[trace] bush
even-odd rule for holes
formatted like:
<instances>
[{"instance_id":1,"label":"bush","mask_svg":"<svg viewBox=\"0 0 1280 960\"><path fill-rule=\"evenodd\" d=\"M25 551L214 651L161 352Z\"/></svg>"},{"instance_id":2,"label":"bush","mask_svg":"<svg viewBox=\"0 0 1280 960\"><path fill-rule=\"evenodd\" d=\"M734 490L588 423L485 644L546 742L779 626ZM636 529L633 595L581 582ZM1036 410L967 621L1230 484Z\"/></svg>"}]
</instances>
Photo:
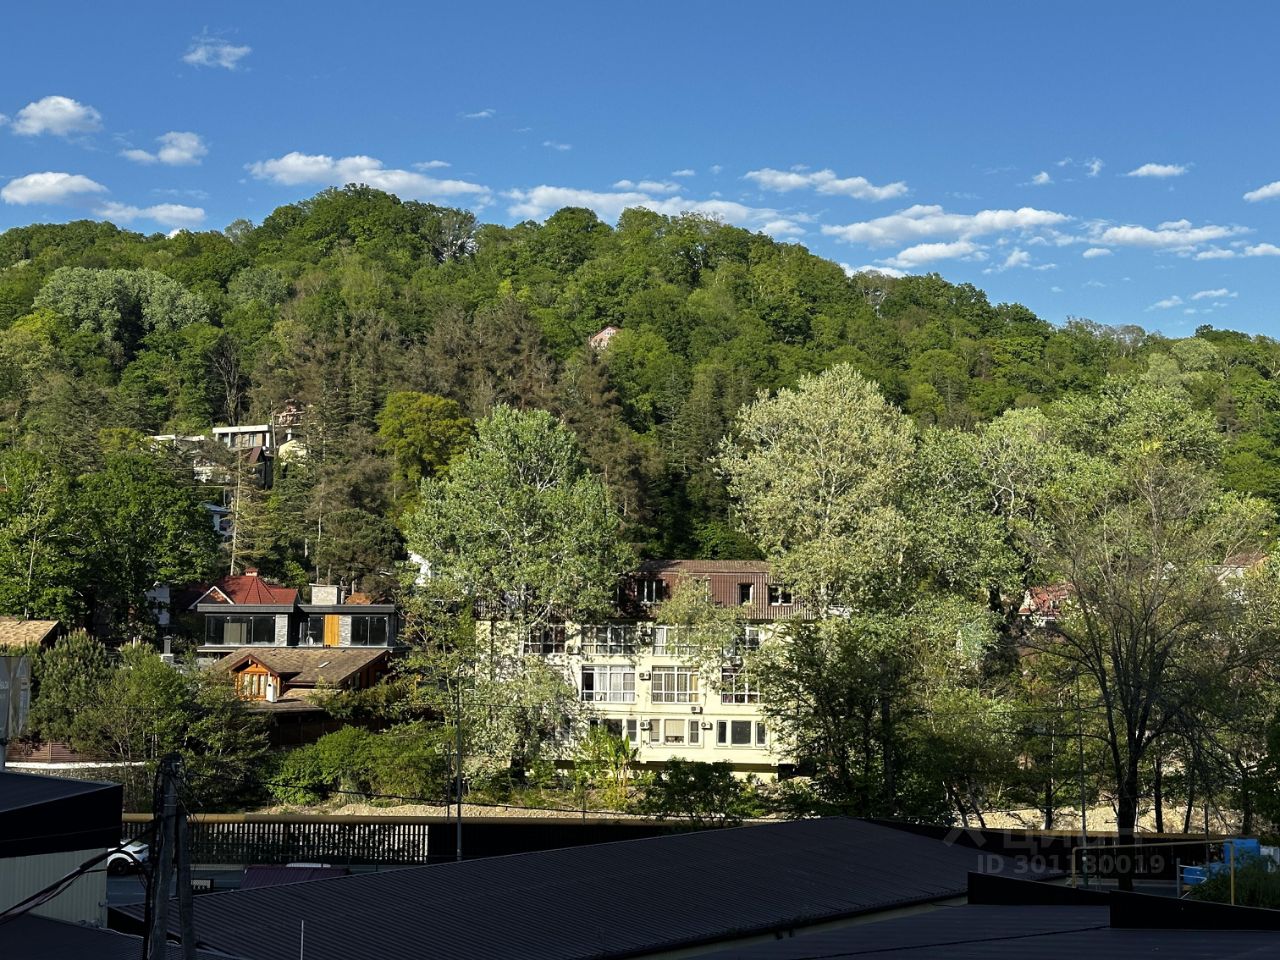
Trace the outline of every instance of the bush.
<instances>
[{"instance_id":1,"label":"bush","mask_svg":"<svg viewBox=\"0 0 1280 960\"><path fill-rule=\"evenodd\" d=\"M1235 904L1241 906L1280 909L1280 870L1270 858L1249 855L1240 858L1235 867ZM1225 865L1190 890L1190 896L1197 900L1224 903L1231 903L1231 881L1230 872Z\"/></svg>"},{"instance_id":2,"label":"bush","mask_svg":"<svg viewBox=\"0 0 1280 960\"><path fill-rule=\"evenodd\" d=\"M733 774L731 764L727 762L711 763L671 759L646 787L643 795L637 806L638 811L661 819L682 817L697 829L738 825L744 818L760 814L761 806L752 785L739 781Z\"/></svg>"},{"instance_id":3,"label":"bush","mask_svg":"<svg viewBox=\"0 0 1280 960\"><path fill-rule=\"evenodd\" d=\"M272 794L278 802L293 805L308 805L318 803L336 794L347 802L359 799L404 798L401 802L411 802L418 798L427 803L443 801L450 772L448 748L449 732L446 728L413 722L376 733L357 727L346 727L322 737L313 744L296 749L286 756L272 784Z\"/></svg>"}]
</instances>

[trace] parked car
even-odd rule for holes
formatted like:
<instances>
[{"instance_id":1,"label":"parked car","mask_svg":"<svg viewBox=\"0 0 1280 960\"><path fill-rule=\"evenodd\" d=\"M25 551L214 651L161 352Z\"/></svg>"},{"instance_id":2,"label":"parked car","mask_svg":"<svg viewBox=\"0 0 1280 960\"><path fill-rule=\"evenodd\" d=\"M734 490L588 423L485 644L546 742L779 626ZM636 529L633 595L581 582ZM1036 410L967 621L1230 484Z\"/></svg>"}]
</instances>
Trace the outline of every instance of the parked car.
<instances>
[{"instance_id":1,"label":"parked car","mask_svg":"<svg viewBox=\"0 0 1280 960\"><path fill-rule=\"evenodd\" d=\"M138 870L139 862L146 863L149 855L149 847L145 842L138 840L122 840L121 845L122 849L114 851L107 857L107 870L110 875L119 875Z\"/></svg>"}]
</instances>

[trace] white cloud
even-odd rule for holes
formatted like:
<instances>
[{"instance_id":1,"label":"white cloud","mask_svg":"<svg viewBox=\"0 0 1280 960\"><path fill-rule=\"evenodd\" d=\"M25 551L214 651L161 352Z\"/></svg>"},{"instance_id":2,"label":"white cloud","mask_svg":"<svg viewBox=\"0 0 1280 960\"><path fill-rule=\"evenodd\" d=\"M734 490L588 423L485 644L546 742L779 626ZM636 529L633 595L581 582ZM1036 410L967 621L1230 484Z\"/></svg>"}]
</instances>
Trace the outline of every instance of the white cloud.
<instances>
[{"instance_id":1,"label":"white cloud","mask_svg":"<svg viewBox=\"0 0 1280 960\"><path fill-rule=\"evenodd\" d=\"M278 158L252 163L245 168L256 178L287 186L307 184L341 185L349 183L363 183L408 199L471 196L482 202L488 201L490 193L488 187L462 180L433 178L418 172L384 167L381 161L372 157L360 155L334 159L326 155L309 155L295 151Z\"/></svg>"},{"instance_id":2,"label":"white cloud","mask_svg":"<svg viewBox=\"0 0 1280 960\"><path fill-rule=\"evenodd\" d=\"M1090 259L1112 255L1113 250L1103 247L1091 247L1083 251L1082 257L1086 259Z\"/></svg>"},{"instance_id":3,"label":"white cloud","mask_svg":"<svg viewBox=\"0 0 1280 960\"><path fill-rule=\"evenodd\" d=\"M460 116L467 119L488 119L494 117L497 111L492 108L485 108L474 112L464 113Z\"/></svg>"},{"instance_id":4,"label":"white cloud","mask_svg":"<svg viewBox=\"0 0 1280 960\"><path fill-rule=\"evenodd\" d=\"M1136 225L1111 226L1096 225L1093 239L1099 243L1123 246L1132 246L1163 250L1188 251L1209 242L1247 233L1249 229L1242 227L1207 224L1197 227L1187 220L1162 222L1155 229Z\"/></svg>"},{"instance_id":5,"label":"white cloud","mask_svg":"<svg viewBox=\"0 0 1280 960\"><path fill-rule=\"evenodd\" d=\"M968 240L959 240L952 242L924 243L915 245L904 249L894 256L880 261L885 264L902 269L908 269L939 260L954 259L968 257L983 258L980 246Z\"/></svg>"},{"instance_id":6,"label":"white cloud","mask_svg":"<svg viewBox=\"0 0 1280 960\"><path fill-rule=\"evenodd\" d=\"M24 205L40 203L54 204L67 202L82 195L108 192L106 187L82 175L59 172L43 172L29 174L12 180L0 189L0 199L9 204Z\"/></svg>"},{"instance_id":7,"label":"white cloud","mask_svg":"<svg viewBox=\"0 0 1280 960\"><path fill-rule=\"evenodd\" d=\"M1032 177L1031 182L1032 185L1047 185L1053 182L1050 174L1046 171L1041 171Z\"/></svg>"},{"instance_id":8,"label":"white cloud","mask_svg":"<svg viewBox=\"0 0 1280 960\"><path fill-rule=\"evenodd\" d=\"M452 165L448 162L437 159L423 162L413 163L412 167L417 170L422 171L445 168Z\"/></svg>"},{"instance_id":9,"label":"white cloud","mask_svg":"<svg viewBox=\"0 0 1280 960\"><path fill-rule=\"evenodd\" d=\"M691 177L696 175L696 171L691 168L683 168L678 170L672 171L670 175L673 177Z\"/></svg>"},{"instance_id":10,"label":"white cloud","mask_svg":"<svg viewBox=\"0 0 1280 960\"><path fill-rule=\"evenodd\" d=\"M936 205L915 205L895 214L867 221L840 226L822 226L822 232L846 242L885 245L937 238L963 239L1012 231L1030 231L1054 227L1071 219L1065 214L1026 207L1015 210L984 210L974 214L953 214Z\"/></svg>"},{"instance_id":11,"label":"white cloud","mask_svg":"<svg viewBox=\"0 0 1280 960\"><path fill-rule=\"evenodd\" d=\"M101 115L96 109L71 98L56 95L46 97L28 104L19 111L13 121L13 132L20 135L33 136L47 133L65 137L72 134L94 132L101 128Z\"/></svg>"},{"instance_id":12,"label":"white cloud","mask_svg":"<svg viewBox=\"0 0 1280 960\"><path fill-rule=\"evenodd\" d=\"M142 208L114 202L109 202L104 204L95 211L98 216L120 223L129 223L137 219L149 220L163 226L177 229L194 228L200 225L205 219L205 212L203 208L176 204L164 203Z\"/></svg>"},{"instance_id":13,"label":"white cloud","mask_svg":"<svg viewBox=\"0 0 1280 960\"><path fill-rule=\"evenodd\" d=\"M1124 175L1130 177L1141 177L1164 178L1180 176L1186 173L1188 169L1186 165L1146 163Z\"/></svg>"},{"instance_id":14,"label":"white cloud","mask_svg":"<svg viewBox=\"0 0 1280 960\"><path fill-rule=\"evenodd\" d=\"M572 145L551 140L542 141L542 146L554 150L564 152L572 149Z\"/></svg>"},{"instance_id":15,"label":"white cloud","mask_svg":"<svg viewBox=\"0 0 1280 960\"><path fill-rule=\"evenodd\" d=\"M1104 288L1107 285L1095 279L1090 279L1083 284L1083 286L1091 288Z\"/></svg>"},{"instance_id":16,"label":"white cloud","mask_svg":"<svg viewBox=\"0 0 1280 960\"><path fill-rule=\"evenodd\" d=\"M647 180L635 182L628 179L622 179L613 184L613 188L629 190L633 189L648 193L675 193L681 189L681 185L671 182Z\"/></svg>"},{"instance_id":17,"label":"white cloud","mask_svg":"<svg viewBox=\"0 0 1280 960\"><path fill-rule=\"evenodd\" d=\"M719 164L713 164L709 169L710 173L717 175L721 173L723 169L723 166Z\"/></svg>"},{"instance_id":18,"label":"white cloud","mask_svg":"<svg viewBox=\"0 0 1280 960\"><path fill-rule=\"evenodd\" d=\"M839 264L848 277L852 277L858 274L874 273L896 278L901 278L908 275L906 271L901 270L886 266L870 265L865 265L855 268L845 263Z\"/></svg>"},{"instance_id":19,"label":"white cloud","mask_svg":"<svg viewBox=\"0 0 1280 960\"><path fill-rule=\"evenodd\" d=\"M1183 301L1179 296L1174 295L1156 302L1146 309L1149 311L1159 309L1168 309L1183 305Z\"/></svg>"},{"instance_id":20,"label":"white cloud","mask_svg":"<svg viewBox=\"0 0 1280 960\"><path fill-rule=\"evenodd\" d=\"M4 126L9 122L9 118L6 114L0 113L0 126Z\"/></svg>"},{"instance_id":21,"label":"white cloud","mask_svg":"<svg viewBox=\"0 0 1280 960\"><path fill-rule=\"evenodd\" d=\"M1243 195L1244 200L1250 202L1255 202L1280 197L1280 179L1248 192Z\"/></svg>"},{"instance_id":22,"label":"white cloud","mask_svg":"<svg viewBox=\"0 0 1280 960\"><path fill-rule=\"evenodd\" d=\"M146 164L159 163L176 166L199 164L202 158L207 154L208 150L200 135L192 132L183 132L171 131L157 138L162 147L154 154L140 149L130 149L122 152L122 156L134 161Z\"/></svg>"},{"instance_id":23,"label":"white cloud","mask_svg":"<svg viewBox=\"0 0 1280 960\"><path fill-rule=\"evenodd\" d=\"M251 52L252 48L246 45L234 45L224 39L204 35L194 39L189 49L182 59L187 64L200 67L219 67L229 70L237 69L241 60Z\"/></svg>"},{"instance_id":24,"label":"white cloud","mask_svg":"<svg viewBox=\"0 0 1280 960\"><path fill-rule=\"evenodd\" d=\"M1218 288L1209 290L1201 290L1191 295L1190 299L1194 301L1209 299L1213 299L1234 298L1238 297L1238 293L1224 288Z\"/></svg>"},{"instance_id":25,"label":"white cloud","mask_svg":"<svg viewBox=\"0 0 1280 960\"><path fill-rule=\"evenodd\" d=\"M1094 157L1084 162L1087 171L1088 177L1097 177L1105 163L1101 159Z\"/></svg>"},{"instance_id":26,"label":"white cloud","mask_svg":"<svg viewBox=\"0 0 1280 960\"><path fill-rule=\"evenodd\" d=\"M732 224L773 233L778 236L792 236L803 231L799 224L804 218L797 215L784 215L775 209L750 207L733 201L714 199L697 201L677 196L659 197L634 189L609 192L545 185L539 185L526 190L514 189L505 194L512 201L507 210L512 217L542 219L564 206L588 207L606 220L615 221L626 208L642 207L664 215L675 216L689 212L717 218Z\"/></svg>"},{"instance_id":27,"label":"white cloud","mask_svg":"<svg viewBox=\"0 0 1280 960\"><path fill-rule=\"evenodd\" d=\"M1063 293L1063 288L1055 285L1050 288L1050 292L1057 294Z\"/></svg>"},{"instance_id":28,"label":"white cloud","mask_svg":"<svg viewBox=\"0 0 1280 960\"><path fill-rule=\"evenodd\" d=\"M878 201L902 196L908 192L907 183L900 181L877 187L862 176L840 178L830 169L811 172L801 170L783 171L769 168L746 172L744 178L754 182L763 189L778 192L788 192L795 189L810 188L821 194L846 196L857 199Z\"/></svg>"}]
</instances>

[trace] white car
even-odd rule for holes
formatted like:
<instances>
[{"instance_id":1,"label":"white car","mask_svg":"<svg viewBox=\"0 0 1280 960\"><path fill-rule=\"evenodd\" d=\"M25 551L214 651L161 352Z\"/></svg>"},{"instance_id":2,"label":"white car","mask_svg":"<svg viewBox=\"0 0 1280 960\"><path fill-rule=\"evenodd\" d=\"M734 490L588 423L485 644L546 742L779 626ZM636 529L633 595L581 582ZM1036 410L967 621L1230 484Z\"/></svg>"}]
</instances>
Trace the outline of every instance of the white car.
<instances>
[{"instance_id":1,"label":"white car","mask_svg":"<svg viewBox=\"0 0 1280 960\"><path fill-rule=\"evenodd\" d=\"M109 874L119 875L131 872L137 869L140 862L144 863L148 860L149 848L147 844L140 840L122 840L122 849L112 852L107 859L107 869Z\"/></svg>"}]
</instances>

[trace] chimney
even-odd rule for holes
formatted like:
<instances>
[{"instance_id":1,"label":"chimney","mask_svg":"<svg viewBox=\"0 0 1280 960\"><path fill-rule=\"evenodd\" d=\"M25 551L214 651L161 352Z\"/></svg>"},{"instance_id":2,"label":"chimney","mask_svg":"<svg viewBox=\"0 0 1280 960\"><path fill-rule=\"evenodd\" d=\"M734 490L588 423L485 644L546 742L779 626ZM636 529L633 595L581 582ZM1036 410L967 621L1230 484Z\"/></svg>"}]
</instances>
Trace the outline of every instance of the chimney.
<instances>
[{"instance_id":1,"label":"chimney","mask_svg":"<svg viewBox=\"0 0 1280 960\"><path fill-rule=\"evenodd\" d=\"M318 605L327 605L336 606L342 602L341 589L338 585L330 585L312 584L311 589L311 603Z\"/></svg>"}]
</instances>

